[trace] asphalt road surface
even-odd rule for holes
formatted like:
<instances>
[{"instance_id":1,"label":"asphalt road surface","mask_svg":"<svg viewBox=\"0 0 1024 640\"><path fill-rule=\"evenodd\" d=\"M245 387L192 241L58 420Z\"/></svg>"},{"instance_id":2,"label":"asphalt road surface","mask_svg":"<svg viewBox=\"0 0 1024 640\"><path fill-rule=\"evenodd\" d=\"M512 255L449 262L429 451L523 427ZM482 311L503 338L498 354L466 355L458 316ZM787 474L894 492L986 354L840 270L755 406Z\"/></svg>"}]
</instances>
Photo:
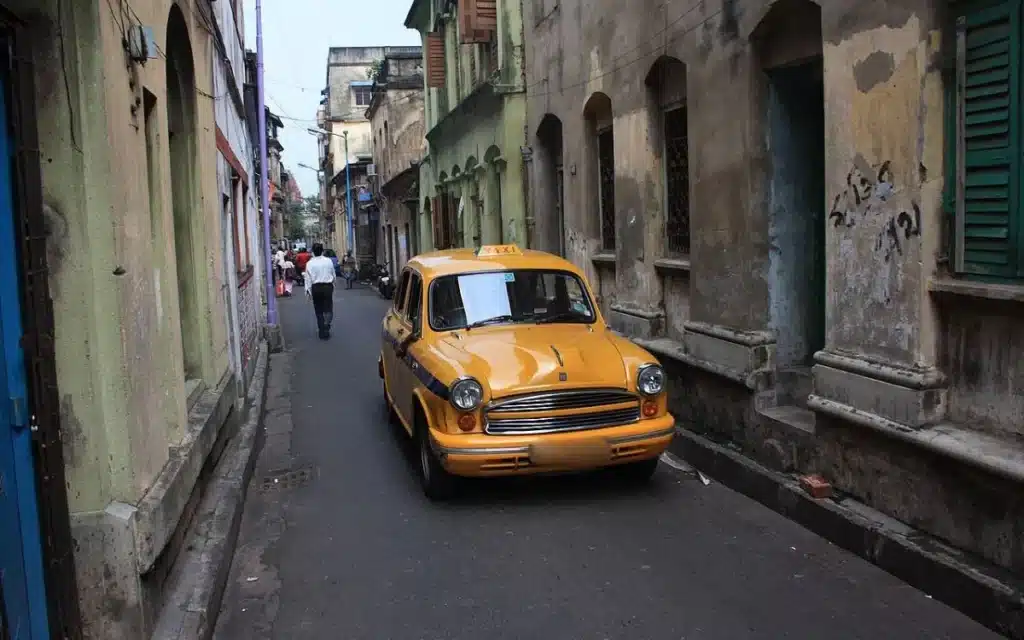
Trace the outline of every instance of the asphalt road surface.
<instances>
[{"instance_id":1,"label":"asphalt road surface","mask_svg":"<svg viewBox=\"0 0 1024 640\"><path fill-rule=\"evenodd\" d=\"M301 296L280 302L287 352L272 356L267 408L267 441L254 476L216 637L226 640L293 639L357 640L484 639L548 640L777 639L985 639L998 637L973 621L712 479L709 486L662 463L650 488L630 488L601 475L473 483L457 501L443 505L428 503L418 487L412 459L396 430L387 423L376 365L380 344L380 321L388 303L366 288L335 291L335 334L329 342L317 340L312 306Z\"/></svg>"}]
</instances>

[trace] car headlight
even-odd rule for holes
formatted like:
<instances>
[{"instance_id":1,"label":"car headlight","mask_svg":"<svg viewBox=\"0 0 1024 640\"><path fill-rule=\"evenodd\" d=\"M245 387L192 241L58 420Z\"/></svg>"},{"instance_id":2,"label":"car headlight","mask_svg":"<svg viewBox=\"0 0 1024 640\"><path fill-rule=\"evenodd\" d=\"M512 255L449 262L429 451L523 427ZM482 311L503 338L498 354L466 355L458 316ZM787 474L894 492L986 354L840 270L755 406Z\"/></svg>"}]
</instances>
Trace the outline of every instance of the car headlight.
<instances>
[{"instance_id":1,"label":"car headlight","mask_svg":"<svg viewBox=\"0 0 1024 640\"><path fill-rule=\"evenodd\" d=\"M660 394L664 390L665 374L663 369L660 365L654 364L649 364L640 368L637 378L637 387L640 393L647 396L652 396Z\"/></svg>"},{"instance_id":2,"label":"car headlight","mask_svg":"<svg viewBox=\"0 0 1024 640\"><path fill-rule=\"evenodd\" d=\"M483 389L479 382L471 378L464 378L454 382L450 388L450 400L453 406L462 411L471 411L480 406L483 396Z\"/></svg>"}]
</instances>

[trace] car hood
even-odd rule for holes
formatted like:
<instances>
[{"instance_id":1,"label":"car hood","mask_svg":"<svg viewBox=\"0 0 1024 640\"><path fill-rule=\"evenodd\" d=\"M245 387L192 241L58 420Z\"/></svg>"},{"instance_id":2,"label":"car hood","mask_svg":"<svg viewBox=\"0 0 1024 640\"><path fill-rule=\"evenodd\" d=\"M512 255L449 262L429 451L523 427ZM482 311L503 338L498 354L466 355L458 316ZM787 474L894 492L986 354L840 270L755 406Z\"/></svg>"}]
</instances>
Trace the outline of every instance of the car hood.
<instances>
[{"instance_id":1,"label":"car hood","mask_svg":"<svg viewBox=\"0 0 1024 640\"><path fill-rule=\"evenodd\" d=\"M489 386L493 398L553 388L607 387L627 389L626 371L621 354L605 330L586 325L520 325L512 327L490 327L458 332L443 341L444 349L457 359L465 361L469 355L465 370Z\"/></svg>"}]
</instances>

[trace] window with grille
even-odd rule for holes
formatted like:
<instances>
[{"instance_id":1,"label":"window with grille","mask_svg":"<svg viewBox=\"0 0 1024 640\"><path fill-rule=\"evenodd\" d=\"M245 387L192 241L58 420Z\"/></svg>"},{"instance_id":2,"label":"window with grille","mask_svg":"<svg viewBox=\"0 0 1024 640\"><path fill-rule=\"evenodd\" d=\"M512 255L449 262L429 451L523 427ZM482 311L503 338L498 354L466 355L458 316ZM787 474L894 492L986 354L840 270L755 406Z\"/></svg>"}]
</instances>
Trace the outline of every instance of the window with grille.
<instances>
[{"instance_id":1,"label":"window with grille","mask_svg":"<svg viewBox=\"0 0 1024 640\"><path fill-rule=\"evenodd\" d=\"M686 106L664 112L664 164L666 191L666 225L667 247L669 255L688 255L690 246L689 176L688 163L687 115Z\"/></svg>"},{"instance_id":2,"label":"window with grille","mask_svg":"<svg viewBox=\"0 0 1024 640\"><path fill-rule=\"evenodd\" d=\"M600 204L602 250L614 252L616 244L616 234L614 196L614 180L615 176L614 161L614 145L612 128L598 133L599 200Z\"/></svg>"},{"instance_id":3,"label":"window with grille","mask_svg":"<svg viewBox=\"0 0 1024 640\"><path fill-rule=\"evenodd\" d=\"M986 2L956 3L952 11L955 22L955 80L950 82L947 136L947 207L953 215L952 249L954 270L963 275L996 280L1024 278L1024 216L1021 211L1021 116L1021 0L999 0Z\"/></svg>"}]
</instances>

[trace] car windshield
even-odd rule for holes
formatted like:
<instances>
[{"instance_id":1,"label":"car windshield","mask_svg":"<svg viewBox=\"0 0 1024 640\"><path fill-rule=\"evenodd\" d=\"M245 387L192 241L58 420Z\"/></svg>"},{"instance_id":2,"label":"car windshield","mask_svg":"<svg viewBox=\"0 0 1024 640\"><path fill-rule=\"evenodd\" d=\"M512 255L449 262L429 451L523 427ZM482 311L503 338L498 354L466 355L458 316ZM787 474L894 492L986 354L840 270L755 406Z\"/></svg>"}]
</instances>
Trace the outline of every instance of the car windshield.
<instances>
[{"instance_id":1,"label":"car windshield","mask_svg":"<svg viewBox=\"0 0 1024 640\"><path fill-rule=\"evenodd\" d=\"M497 271L444 276L433 281L430 288L429 317L431 328L436 331L446 331L490 325L524 323L592 323L596 318L591 302L581 281L575 274L561 271L529 270L510 271Z\"/></svg>"}]
</instances>

